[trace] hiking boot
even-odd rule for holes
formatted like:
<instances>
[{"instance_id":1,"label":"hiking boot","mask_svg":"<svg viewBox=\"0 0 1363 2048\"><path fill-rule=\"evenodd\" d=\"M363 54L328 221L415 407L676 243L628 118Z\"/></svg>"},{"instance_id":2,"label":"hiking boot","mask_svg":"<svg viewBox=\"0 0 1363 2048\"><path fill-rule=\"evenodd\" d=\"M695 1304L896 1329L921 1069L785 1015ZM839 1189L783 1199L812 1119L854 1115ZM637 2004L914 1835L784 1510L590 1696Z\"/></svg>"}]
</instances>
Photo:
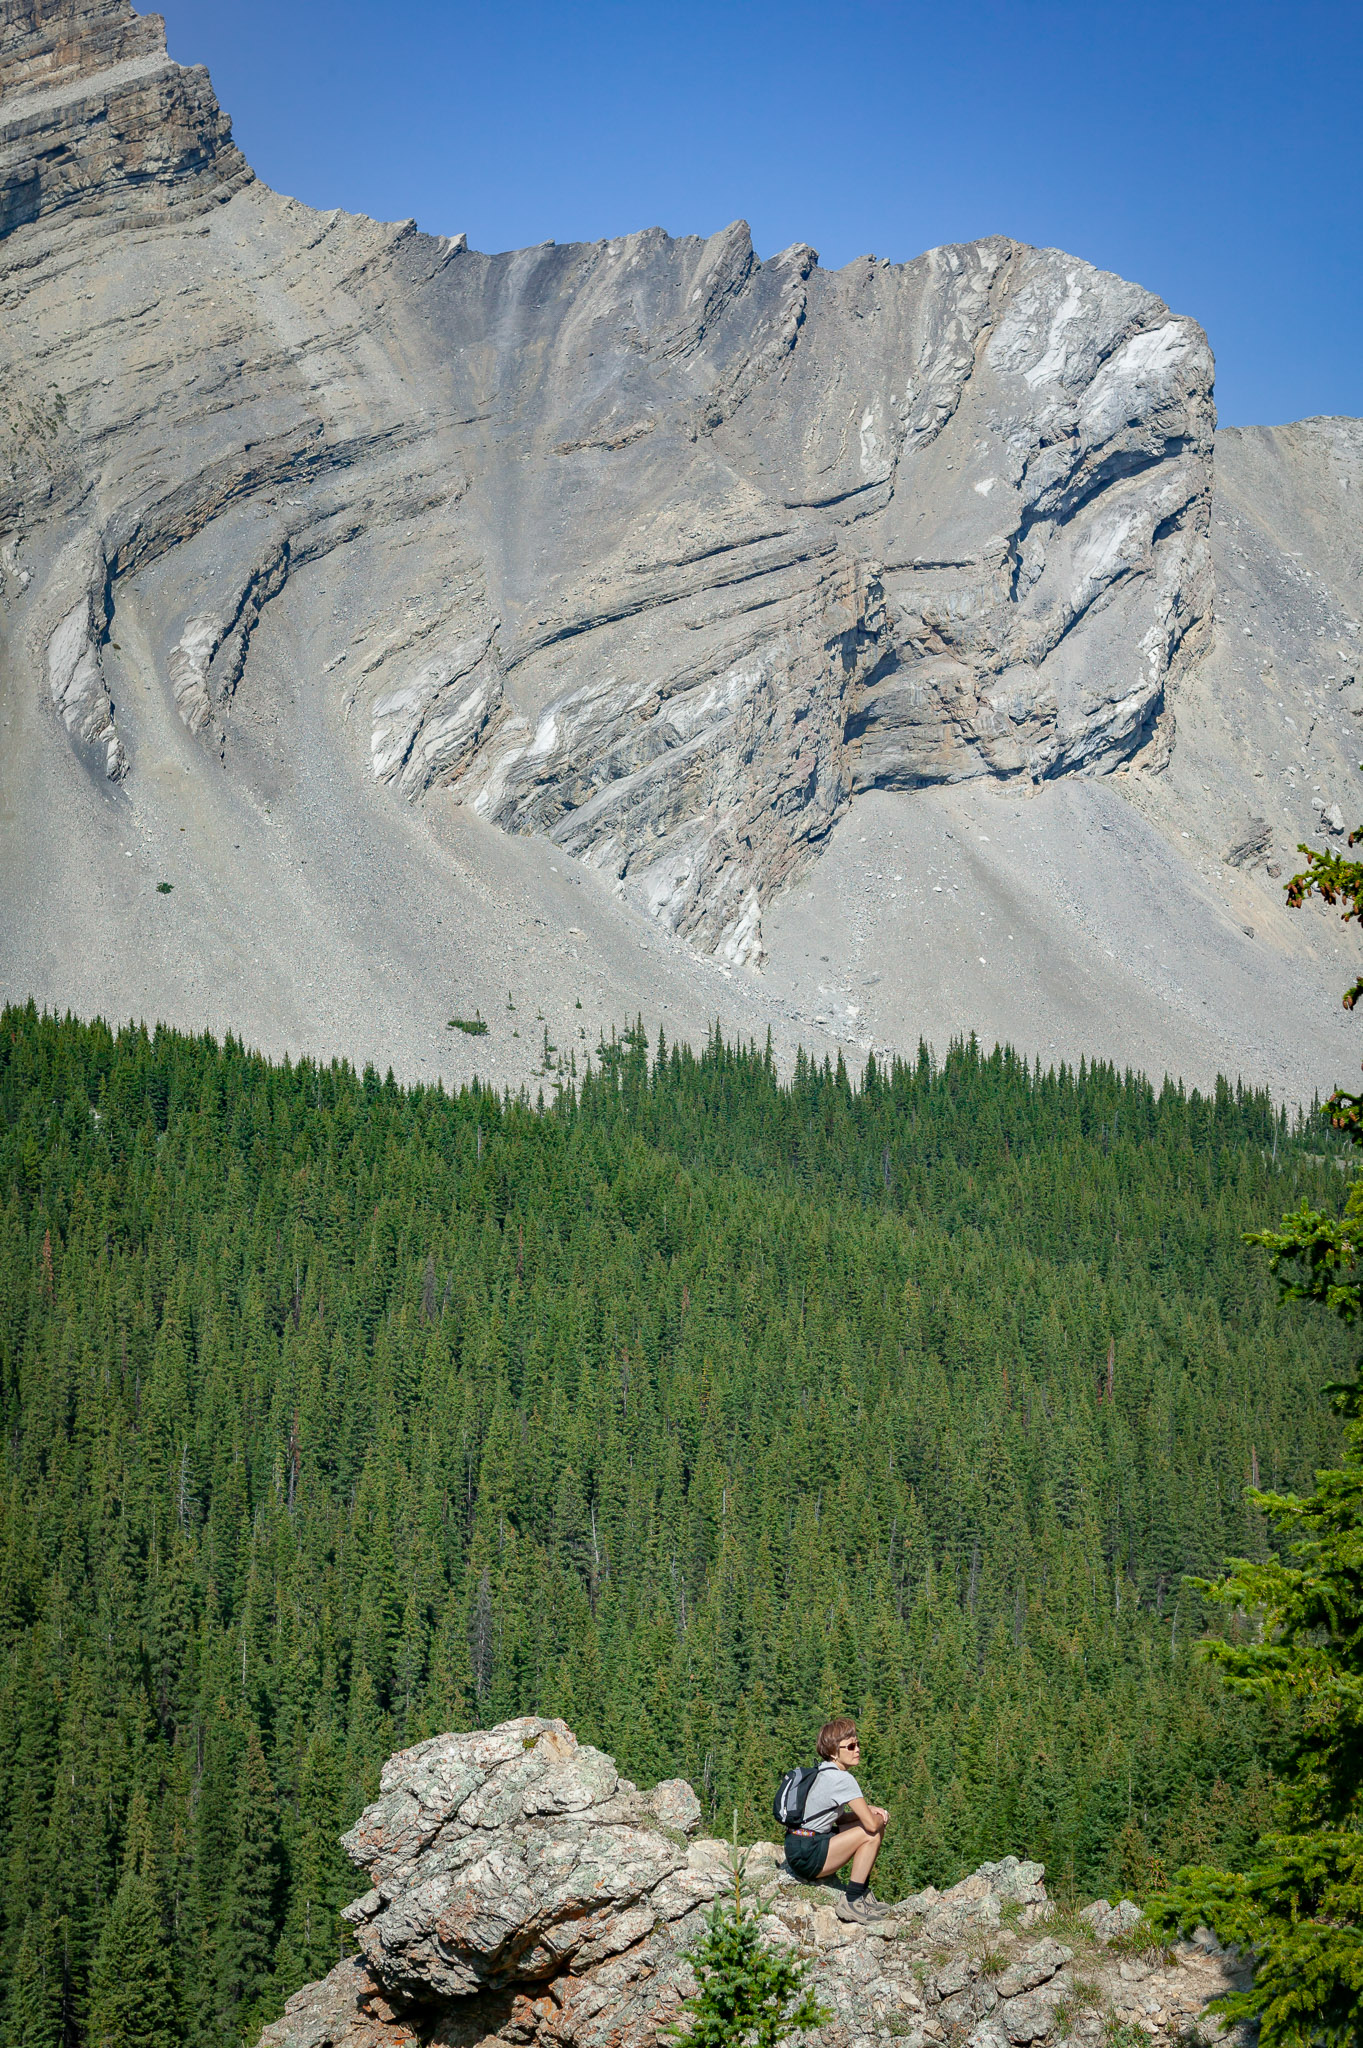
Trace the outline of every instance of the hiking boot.
<instances>
[{"instance_id":1,"label":"hiking boot","mask_svg":"<svg viewBox=\"0 0 1363 2048\"><path fill-rule=\"evenodd\" d=\"M843 1893L834 1905L834 1912L839 1920L865 1925L870 1923L879 1917L879 1910L865 1898L854 1902Z\"/></svg>"},{"instance_id":2,"label":"hiking boot","mask_svg":"<svg viewBox=\"0 0 1363 2048\"><path fill-rule=\"evenodd\" d=\"M889 1915L894 1912L894 1907L876 1899L872 1893L868 1892L860 1902L863 1911L873 1918L878 1919Z\"/></svg>"}]
</instances>

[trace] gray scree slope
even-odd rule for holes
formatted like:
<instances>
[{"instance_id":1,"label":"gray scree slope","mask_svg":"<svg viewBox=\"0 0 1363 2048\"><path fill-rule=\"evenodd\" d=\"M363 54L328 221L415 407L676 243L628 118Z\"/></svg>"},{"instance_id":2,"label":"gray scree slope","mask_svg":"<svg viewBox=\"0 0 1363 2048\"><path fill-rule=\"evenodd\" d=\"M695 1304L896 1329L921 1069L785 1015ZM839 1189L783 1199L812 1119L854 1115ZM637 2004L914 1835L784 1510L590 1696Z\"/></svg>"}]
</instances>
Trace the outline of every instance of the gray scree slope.
<instances>
[{"instance_id":1,"label":"gray scree slope","mask_svg":"<svg viewBox=\"0 0 1363 2048\"><path fill-rule=\"evenodd\" d=\"M113 0L0 0L0 845L9 882L0 964L5 992L238 1027L268 1045L389 1057L405 1072L459 1071L440 1013L499 1001L506 983L597 1019L637 1002L684 1029L721 1010L733 1026L897 1044L976 1025L1070 1054L1071 1040L1199 1077L1223 1064L1297 1092L1338 1069L1330 1018L1294 1072L1293 1037L1334 973L1333 936L1282 933L1263 869L1298 827L1348 809L1359 441L1347 421L1221 439L1213 518L1211 360L1201 331L1139 288L1063 255L996 238L895 266L867 258L828 274L804 246L759 263L742 223L706 240L646 234L486 257L454 239L301 207L251 178L203 73L168 61L159 22ZM1026 958L997 953L981 1008L976 928L905 930L879 877L902 839L925 905L936 833L991 843L998 797L1040 830ZM1197 989L1187 1018L1122 935L1113 1003L1086 1007L1053 859L1075 870L1081 920L1104 902L1160 926L1183 891L1172 973ZM1253 967L1255 1023L1231 1030L1242 925L1269 926L1292 1001L1271 1016L1275 961ZM1020 884L1012 857L955 879L981 917ZM1252 675L1225 607L1242 595L1259 620ZM851 1001L859 945L878 954L879 1004ZM480 1047L480 1068L519 1079L528 1057L510 1042ZM1113 861L1097 814L1114 808L1131 843ZM1117 787L1074 783L1137 762ZM806 962L828 918L835 953Z\"/></svg>"}]
</instances>

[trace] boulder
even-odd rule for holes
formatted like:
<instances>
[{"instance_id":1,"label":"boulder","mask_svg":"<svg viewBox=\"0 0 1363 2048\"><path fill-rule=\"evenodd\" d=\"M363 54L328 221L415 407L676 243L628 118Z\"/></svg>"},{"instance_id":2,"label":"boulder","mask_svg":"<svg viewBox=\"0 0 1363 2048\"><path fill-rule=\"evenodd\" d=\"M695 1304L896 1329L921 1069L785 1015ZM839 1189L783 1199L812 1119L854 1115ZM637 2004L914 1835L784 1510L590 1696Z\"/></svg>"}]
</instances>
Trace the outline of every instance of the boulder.
<instances>
[{"instance_id":1,"label":"boulder","mask_svg":"<svg viewBox=\"0 0 1363 2048\"><path fill-rule=\"evenodd\" d=\"M934 1992L937 2001L945 2000L963 1991L979 1970L978 1961L965 1954L959 1954L951 1959L930 1981L930 1995Z\"/></svg>"},{"instance_id":2,"label":"boulder","mask_svg":"<svg viewBox=\"0 0 1363 2048\"><path fill-rule=\"evenodd\" d=\"M1001 1900L1014 1902L1025 1907L1048 1904L1044 1883L1044 1865L1021 1860L1014 1856L1009 1856L996 1863L984 1864L966 1884L972 1884L981 1879L985 1880L988 1889Z\"/></svg>"},{"instance_id":3,"label":"boulder","mask_svg":"<svg viewBox=\"0 0 1363 2048\"><path fill-rule=\"evenodd\" d=\"M345 1911L373 1978L389 1996L453 1998L549 1978L632 1948L662 1919L682 1917L727 1882L727 1866L717 1858L688 1857L684 1830L699 1823L699 1806L687 1788L669 1783L644 1796L619 1777L611 1758L577 1741L563 1722L525 1716L489 1732L437 1738L393 1757L383 1774L380 1799L364 1812L343 1846L372 1879L372 1890Z\"/></svg>"},{"instance_id":4,"label":"boulder","mask_svg":"<svg viewBox=\"0 0 1363 2048\"><path fill-rule=\"evenodd\" d=\"M1027 2048L1027 2044L1046 2040L1055 2028L1054 2002L1034 1993L1010 2000L1000 2008L1001 2025L1006 2039L1017 2048Z\"/></svg>"},{"instance_id":5,"label":"boulder","mask_svg":"<svg viewBox=\"0 0 1363 2048\"><path fill-rule=\"evenodd\" d=\"M1073 1956L1072 1950L1051 1939L1045 1939L1032 1947L998 1979L997 1988L1001 1998L1008 1999L1032 1990L1051 1979Z\"/></svg>"},{"instance_id":6,"label":"boulder","mask_svg":"<svg viewBox=\"0 0 1363 2048\"><path fill-rule=\"evenodd\" d=\"M1131 1931L1140 1924L1143 1917L1141 1910L1132 1900L1122 1899L1115 1907L1105 1899L1100 1899L1082 1910L1080 1918L1090 1926L1096 1939L1105 1944Z\"/></svg>"}]
</instances>

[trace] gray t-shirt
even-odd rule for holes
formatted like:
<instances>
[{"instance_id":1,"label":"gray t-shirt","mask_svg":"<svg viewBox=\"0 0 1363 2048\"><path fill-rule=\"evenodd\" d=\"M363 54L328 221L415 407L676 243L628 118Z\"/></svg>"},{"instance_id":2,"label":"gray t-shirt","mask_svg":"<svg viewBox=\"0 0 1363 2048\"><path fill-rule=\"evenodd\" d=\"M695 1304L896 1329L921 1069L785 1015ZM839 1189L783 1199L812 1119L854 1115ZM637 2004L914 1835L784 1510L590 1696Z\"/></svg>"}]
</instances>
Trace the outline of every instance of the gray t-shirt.
<instances>
[{"instance_id":1,"label":"gray t-shirt","mask_svg":"<svg viewBox=\"0 0 1363 2048\"><path fill-rule=\"evenodd\" d=\"M834 1763L826 1762L821 1765L808 1793L802 1825L813 1832L830 1835L834 1832L839 1814L847 1803L862 1796L856 1779Z\"/></svg>"}]
</instances>

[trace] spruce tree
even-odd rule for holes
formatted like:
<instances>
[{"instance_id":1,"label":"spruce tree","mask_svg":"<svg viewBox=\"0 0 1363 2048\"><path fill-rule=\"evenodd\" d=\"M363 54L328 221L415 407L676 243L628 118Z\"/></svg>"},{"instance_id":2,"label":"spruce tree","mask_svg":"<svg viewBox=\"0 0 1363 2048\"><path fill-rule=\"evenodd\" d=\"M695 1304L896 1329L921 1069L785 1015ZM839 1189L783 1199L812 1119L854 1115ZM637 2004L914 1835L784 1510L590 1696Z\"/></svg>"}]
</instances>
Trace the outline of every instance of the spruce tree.
<instances>
[{"instance_id":1,"label":"spruce tree","mask_svg":"<svg viewBox=\"0 0 1363 2048\"><path fill-rule=\"evenodd\" d=\"M761 1936L757 1903L744 1898L745 1860L734 1853L732 1898L717 1900L705 1920L704 1931L686 1955L698 1979L698 1990L682 2002L687 2021L671 2030L669 2038L690 2048L773 2048L796 2032L808 2032L823 2026L833 2015L819 2003L810 1985L808 1965L772 1949Z\"/></svg>"},{"instance_id":2,"label":"spruce tree","mask_svg":"<svg viewBox=\"0 0 1363 2048\"><path fill-rule=\"evenodd\" d=\"M1188 1655L1200 1605L1181 1581L1236 1548L1263 1562L1265 1516L1246 1523L1241 1476L1302 1493L1338 1456L1338 1423L1309 1397L1348 1357L1338 1325L1286 1312L1238 1233L1294 1196L1325 1212L1339 1182L1330 1139L1294 1128L1262 1095L1220 1087L1214 1100L1102 1067L1048 1074L965 1044L856 1079L803 1061L787 1086L758 1047L669 1047L651 1070L636 1031L544 1115L478 1087L452 1095L258 1058L237 1045L41 1016L29 1005L0 1012L0 1987L8 2027L20 1953L38 1957L59 1926L65 2048L81 2048L95 1953L121 1882L131 1792L150 1785L182 2022L193 2048L226 2048L244 2022L233 1971L245 1946L272 2013L295 1981L323 1970L351 1874L335 1845L400 1742L518 1711L559 1711L635 1778L690 1777L710 1813L764 1815L773 1776L834 1708L866 1721L882 1797L923 1822L890 1838L880 1865L887 1889L954 1881L980 1854L1035 1853L1096 1894L1141 1859L1244 1867L1270 1782L1252 1736L1263 1716ZM247 1720L259 1725L279 1829L255 1830L278 1879L251 1911L239 1817ZM313 1771L327 1730L337 1782L323 1794Z\"/></svg>"},{"instance_id":3,"label":"spruce tree","mask_svg":"<svg viewBox=\"0 0 1363 2048\"><path fill-rule=\"evenodd\" d=\"M238 2042L253 2034L265 2016L272 1996L279 1868L274 1793L258 1730L252 1722L248 1728L239 1766L231 1864L218 1941L218 2002L224 2042Z\"/></svg>"},{"instance_id":4,"label":"spruce tree","mask_svg":"<svg viewBox=\"0 0 1363 2048\"><path fill-rule=\"evenodd\" d=\"M36 1909L25 1917L12 1973L7 2002L8 2038L24 2048L61 2048L65 2038L65 1927L52 1912L50 1901L45 1895Z\"/></svg>"},{"instance_id":5,"label":"spruce tree","mask_svg":"<svg viewBox=\"0 0 1363 2048\"><path fill-rule=\"evenodd\" d=\"M92 1968L86 2038L90 2048L178 2048L183 2039L177 2014L173 1970L146 1796L138 1787L130 1804L123 1872L99 1939Z\"/></svg>"},{"instance_id":6,"label":"spruce tree","mask_svg":"<svg viewBox=\"0 0 1363 2048\"><path fill-rule=\"evenodd\" d=\"M1264 1560L1234 1559L1222 1581L1197 1583L1206 1596L1253 1620L1254 1640L1213 1640L1205 1647L1233 1692L1274 1703L1287 1717L1277 1823L1238 1872L1190 1866L1149 1910L1154 1925L1165 1930L1206 1922L1221 1938L1253 1950L1256 1971L1251 1989L1218 2002L1228 2017L1257 2020L1264 2048L1363 2043L1363 1377L1329 1389L1347 1422L1342 1466L1317 1472L1315 1491L1302 1497L1248 1488L1248 1498L1282 1533L1285 1554ZM1363 1316L1363 1172L1358 1172L1339 1216L1304 1203L1278 1229L1254 1233L1249 1240L1268 1250L1284 1296L1323 1307L1351 1327ZM1288 900L1297 908L1313 894L1341 907L1345 922L1363 915L1363 863L1345 854L1306 849L1308 865L1288 886ZM1363 1095L1337 1090L1325 1111L1355 1145L1363 1145ZM1363 997L1362 976L1343 997L1350 1009Z\"/></svg>"},{"instance_id":7,"label":"spruce tree","mask_svg":"<svg viewBox=\"0 0 1363 2048\"><path fill-rule=\"evenodd\" d=\"M1240 1872L1190 1866L1147 1911L1157 1929L1209 1925L1221 1939L1253 1950L1257 1962L1252 1989L1220 2002L1228 2017L1257 2019L1264 2048L1305 2048L1314 2043L1354 2044L1363 2041L1363 1428L1358 1392L1347 1395L1352 1413L1343 1468L1319 1473L1316 1491L1303 1498L1254 1492L1255 1502L1288 1536L1287 1559L1235 1560L1225 1580L1200 1586L1213 1599L1255 1618L1258 1641L1214 1641L1207 1646L1233 1691L1279 1703L1290 1715L1277 1828L1264 1835Z\"/></svg>"},{"instance_id":8,"label":"spruce tree","mask_svg":"<svg viewBox=\"0 0 1363 2048\"><path fill-rule=\"evenodd\" d=\"M310 1980L323 1978L343 1954L340 1911L354 1893L354 1872L338 1843L346 1822L342 1809L342 1773L332 1738L324 1732L311 1738L302 1763L298 1811L289 1853L289 1909L275 1966L278 1989L284 1997Z\"/></svg>"}]
</instances>

